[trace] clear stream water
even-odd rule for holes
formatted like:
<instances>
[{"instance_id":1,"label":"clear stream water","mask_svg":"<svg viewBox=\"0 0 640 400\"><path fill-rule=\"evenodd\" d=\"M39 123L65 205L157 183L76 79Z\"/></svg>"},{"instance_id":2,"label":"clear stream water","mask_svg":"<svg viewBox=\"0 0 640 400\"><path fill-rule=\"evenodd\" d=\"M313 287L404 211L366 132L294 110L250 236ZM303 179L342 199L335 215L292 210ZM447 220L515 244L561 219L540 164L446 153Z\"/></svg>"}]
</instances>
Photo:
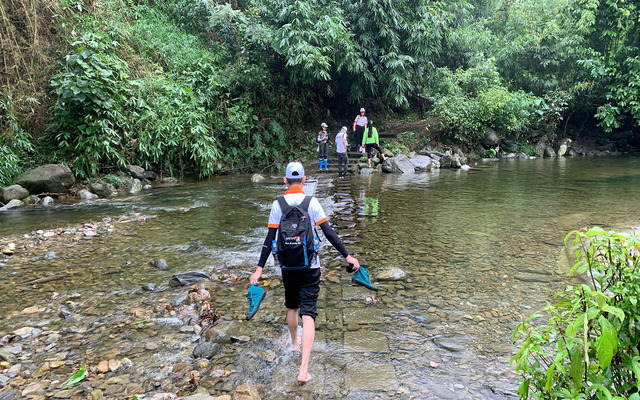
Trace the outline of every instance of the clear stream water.
<instances>
[{"instance_id":1,"label":"clear stream water","mask_svg":"<svg viewBox=\"0 0 640 400\"><path fill-rule=\"evenodd\" d=\"M50 209L20 210L0 214L0 237L114 218L118 232L55 248L56 259L14 257L0 268L4 277L0 285L0 333L7 333L38 320L44 327L48 316L29 317L19 311L34 305L51 308L48 322L57 321L53 298L69 296L76 319L60 323L60 330L74 335L65 343L90 364L114 355L130 358L138 368L130 377L149 393L163 389L149 383L167 378L165 366L180 362L192 363L193 335L179 333L179 327L160 323L163 309L180 290L164 288L172 274L196 269L240 276L238 281L212 283L213 304L223 318L217 339L221 350L200 370L211 394L227 394L244 381L260 385L266 398L405 399L515 399L518 378L508 362L515 349L510 336L521 315L529 315L552 299L552 294L579 278L568 276L563 239L570 230L597 225L614 230L640 226L640 158L616 157L610 158L543 159L478 163L471 171L439 170L411 176L380 174L337 180L335 174L320 174L316 193L345 244L371 270L372 280L378 284L377 303L367 305L366 298L374 293L352 285L337 252L325 245L322 252L323 274L316 341L310 367L313 381L305 386L294 385L298 359L290 350L284 321L283 290L274 267L265 269L268 296L253 321L244 321L246 280L258 258L271 202L283 189L281 178L272 177L261 183L252 183L249 176L231 176L151 190L138 195L85 203L59 204ZM390 268L402 268L408 276L400 281L376 281L376 275ZM23 284L28 279L61 273L66 278L33 286ZM147 309L149 322L133 325L131 313L134 308ZM161 272L147 263L163 257L170 268ZM163 289L153 293L143 292L140 286L151 281ZM249 335L249 343L229 344L231 335ZM232 372L224 379L212 377L216 368ZM40 353L43 360L61 349Z\"/></svg>"}]
</instances>

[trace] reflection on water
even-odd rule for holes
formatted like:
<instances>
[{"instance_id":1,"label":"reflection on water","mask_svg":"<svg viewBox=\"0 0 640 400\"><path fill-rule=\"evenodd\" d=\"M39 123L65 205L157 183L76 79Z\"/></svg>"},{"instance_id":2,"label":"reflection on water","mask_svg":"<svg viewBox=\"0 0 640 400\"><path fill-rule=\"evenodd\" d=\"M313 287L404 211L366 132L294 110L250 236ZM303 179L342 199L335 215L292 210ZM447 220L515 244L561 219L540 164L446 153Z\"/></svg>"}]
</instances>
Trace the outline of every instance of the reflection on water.
<instances>
[{"instance_id":1,"label":"reflection on water","mask_svg":"<svg viewBox=\"0 0 640 400\"><path fill-rule=\"evenodd\" d=\"M265 270L269 296L252 322L244 322L246 281L214 284L216 309L225 315L218 340L224 344L230 334L248 334L253 341L245 345L226 345L211 359L211 367L234 371L226 379L212 385L209 392L220 395L247 381L262 384L268 399L283 399L313 393L321 398L367 398L500 399L514 397L517 379L507 361L514 350L510 334L521 315L542 307L569 279L558 268L564 236L573 229L596 225L620 229L640 224L637 202L640 192L640 160L631 158L592 158L479 163L471 171L438 170L423 174L356 176L341 181L330 175L320 176L317 194L346 245L363 262L371 266L372 279L385 270L398 267L409 274L403 281L377 281L379 303L367 304L364 299L372 293L351 285L335 250L324 249L324 274L317 323L316 344L311 362L312 383L302 388L294 385L298 360L289 350L284 318L283 291L274 268ZM170 324L131 325L131 308L146 308L151 316L162 315L164 304L169 304L176 291L140 292L140 285L150 282L164 285L175 272L205 269L247 277L258 257L272 200L284 190L279 177L254 185L246 175L153 190L141 195L42 210L20 211L0 214L1 234L14 234L102 219L107 216L131 221L117 224L117 232L57 248L58 257L53 260L37 257L22 259L17 255L3 267L1 314L13 316L0 324L0 331L9 332L30 322L17 312L35 304L46 306L54 296L77 294L75 314L81 316L61 328L75 333L88 323L99 328L87 340L87 359L101 360L114 347L143 368L136 377L140 382L161 377L162 366L182 360L190 363L193 344L189 335L176 336L176 328ZM66 278L31 287L23 283L33 277L60 273ZM149 260L166 259L170 269L161 272L149 265ZM162 337L162 347L150 352L144 342Z\"/></svg>"}]
</instances>

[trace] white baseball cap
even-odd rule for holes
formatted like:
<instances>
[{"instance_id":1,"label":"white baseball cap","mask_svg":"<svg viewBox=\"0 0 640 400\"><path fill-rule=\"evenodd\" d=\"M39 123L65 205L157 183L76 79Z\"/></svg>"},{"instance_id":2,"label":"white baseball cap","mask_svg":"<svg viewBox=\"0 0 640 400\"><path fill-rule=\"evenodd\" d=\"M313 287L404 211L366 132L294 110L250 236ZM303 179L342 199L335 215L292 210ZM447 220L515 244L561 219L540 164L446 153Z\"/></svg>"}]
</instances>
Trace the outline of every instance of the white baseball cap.
<instances>
[{"instance_id":1,"label":"white baseball cap","mask_svg":"<svg viewBox=\"0 0 640 400\"><path fill-rule=\"evenodd\" d=\"M360 110L361 114L363 112L365 112L365 108L361 108Z\"/></svg>"},{"instance_id":2,"label":"white baseball cap","mask_svg":"<svg viewBox=\"0 0 640 400\"><path fill-rule=\"evenodd\" d=\"M285 177L288 179L300 179L304 177L305 173L303 165L299 162L291 162L287 165L286 170Z\"/></svg>"}]
</instances>

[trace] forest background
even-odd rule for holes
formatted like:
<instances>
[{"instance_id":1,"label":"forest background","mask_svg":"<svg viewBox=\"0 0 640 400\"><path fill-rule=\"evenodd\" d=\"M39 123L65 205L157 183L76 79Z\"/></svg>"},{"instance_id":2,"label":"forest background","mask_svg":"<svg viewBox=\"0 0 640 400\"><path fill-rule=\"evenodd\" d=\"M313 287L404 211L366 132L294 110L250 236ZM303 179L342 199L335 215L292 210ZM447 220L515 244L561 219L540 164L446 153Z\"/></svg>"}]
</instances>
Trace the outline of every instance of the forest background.
<instances>
[{"instance_id":1,"label":"forest background","mask_svg":"<svg viewBox=\"0 0 640 400\"><path fill-rule=\"evenodd\" d=\"M525 148L532 135L546 135L550 138L590 136L596 138L637 133L640 116L640 9L632 0L317 0L313 1L255 0L224 2L202 0L3 0L0 4L0 185L10 183L19 172L39 164L58 162L68 164L80 178L90 178L120 165L135 164L160 172L204 177L231 171L253 171L279 167L283 160L302 156L314 144L309 135L322 120L343 124L351 120L362 105L378 118L437 121L437 130L418 135L437 135L439 139L474 150L488 127Z\"/></svg>"}]
</instances>

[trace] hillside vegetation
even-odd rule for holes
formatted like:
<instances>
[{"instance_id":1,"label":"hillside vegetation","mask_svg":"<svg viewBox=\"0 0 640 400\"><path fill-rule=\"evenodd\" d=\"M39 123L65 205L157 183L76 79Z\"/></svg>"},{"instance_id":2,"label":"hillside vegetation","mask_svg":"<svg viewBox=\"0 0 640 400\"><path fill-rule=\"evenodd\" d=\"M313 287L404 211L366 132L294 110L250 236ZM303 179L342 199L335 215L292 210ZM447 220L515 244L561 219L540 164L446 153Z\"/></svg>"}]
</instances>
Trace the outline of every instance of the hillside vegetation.
<instances>
[{"instance_id":1,"label":"hillside vegetation","mask_svg":"<svg viewBox=\"0 0 640 400\"><path fill-rule=\"evenodd\" d=\"M526 143L532 131L542 132L551 138L595 132L602 137L615 132L637 130L640 119L640 12L635 2L606 0L470 0L329 1L247 0L227 3L204 0L6 0L0 3L0 44L2 51L0 86L0 184L8 184L17 173L38 163L59 162L69 165L79 177L91 177L113 167L131 163L170 174L205 177L224 172L278 168L283 160L303 155L310 147L308 131L323 119L348 122L362 105L376 115L394 118L436 118L440 123L439 138L474 148L490 126L506 138Z\"/></svg>"}]
</instances>

